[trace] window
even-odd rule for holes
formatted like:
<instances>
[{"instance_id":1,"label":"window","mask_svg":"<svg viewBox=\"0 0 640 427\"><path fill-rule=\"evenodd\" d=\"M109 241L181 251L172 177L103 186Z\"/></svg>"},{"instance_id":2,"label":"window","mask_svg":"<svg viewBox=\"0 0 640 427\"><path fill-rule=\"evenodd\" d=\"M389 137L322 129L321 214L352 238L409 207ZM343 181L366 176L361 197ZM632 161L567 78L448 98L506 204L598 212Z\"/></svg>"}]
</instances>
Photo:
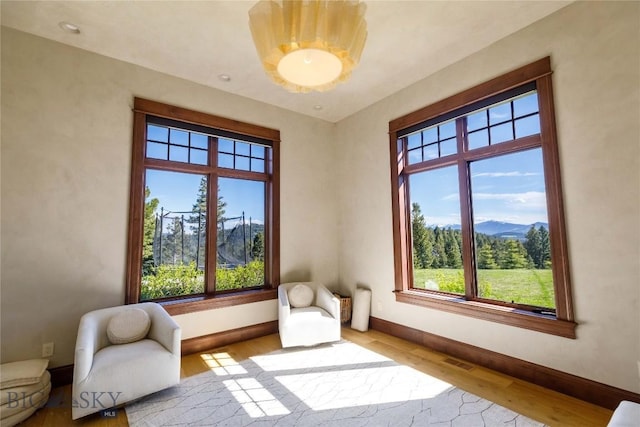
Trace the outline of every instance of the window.
<instances>
[{"instance_id":1,"label":"window","mask_svg":"<svg viewBox=\"0 0 640 427\"><path fill-rule=\"evenodd\" d=\"M275 298L275 290L279 282L279 131L269 129L137 98L135 102L127 288L126 302L159 301L173 314Z\"/></svg>"},{"instance_id":2,"label":"window","mask_svg":"<svg viewBox=\"0 0 640 427\"><path fill-rule=\"evenodd\" d=\"M392 179L396 299L401 302L420 305L571 338L575 338L575 323L573 317L552 95L550 60L546 58L437 103L390 122L391 175Z\"/></svg>"}]
</instances>

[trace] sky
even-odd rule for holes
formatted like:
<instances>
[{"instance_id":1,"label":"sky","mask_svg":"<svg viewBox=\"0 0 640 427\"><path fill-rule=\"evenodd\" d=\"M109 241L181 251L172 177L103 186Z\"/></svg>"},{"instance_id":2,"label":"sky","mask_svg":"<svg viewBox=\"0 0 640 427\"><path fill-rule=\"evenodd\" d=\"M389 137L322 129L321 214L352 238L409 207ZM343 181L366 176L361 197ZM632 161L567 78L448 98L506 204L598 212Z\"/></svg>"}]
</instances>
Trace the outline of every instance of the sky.
<instances>
[{"instance_id":1,"label":"sky","mask_svg":"<svg viewBox=\"0 0 640 427\"><path fill-rule=\"evenodd\" d=\"M475 224L490 220L528 225L537 222L547 222L546 199L541 148L470 162L471 187L474 219ZM461 224L457 165L410 175L410 200L419 204L428 226ZM471 149L488 145L487 135L490 131L492 144L514 139L511 122L486 129L487 124L495 124L511 119L510 106L508 102L468 115L469 144ZM539 119L537 115L527 116L538 110L536 93L528 93L513 100L516 138L539 133ZM440 125L440 146L448 146L449 137L454 138L451 121ZM438 139L435 127L423 131L422 141L430 141ZM424 147L425 160L438 157L437 145ZM421 162L419 149L409 153L409 163ZM420 133L409 136L409 149L421 146L414 141L420 138ZM441 151L441 156L450 153Z\"/></svg>"},{"instance_id":2,"label":"sky","mask_svg":"<svg viewBox=\"0 0 640 427\"><path fill-rule=\"evenodd\" d=\"M151 191L150 198L158 198L160 202L156 213L160 213L160 208L174 212L191 211L197 199L201 180L204 175L163 171L147 169L146 176L146 185ZM244 211L246 223L250 218L253 223L264 223L264 182L224 178L219 178L219 194L226 204L224 218L240 217ZM235 222L226 222L225 227L232 227Z\"/></svg>"}]
</instances>

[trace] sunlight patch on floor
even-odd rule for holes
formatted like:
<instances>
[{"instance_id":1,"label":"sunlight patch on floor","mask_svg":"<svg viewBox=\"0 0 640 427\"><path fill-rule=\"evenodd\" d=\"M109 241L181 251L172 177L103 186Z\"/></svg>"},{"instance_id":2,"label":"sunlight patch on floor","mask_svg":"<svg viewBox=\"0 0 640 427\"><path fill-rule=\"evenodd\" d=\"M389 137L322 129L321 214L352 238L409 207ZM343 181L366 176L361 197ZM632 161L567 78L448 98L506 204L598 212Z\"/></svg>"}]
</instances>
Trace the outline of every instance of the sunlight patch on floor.
<instances>
[{"instance_id":1,"label":"sunlight patch on floor","mask_svg":"<svg viewBox=\"0 0 640 427\"><path fill-rule=\"evenodd\" d=\"M389 366L374 368L340 370L336 371L277 376L276 380L313 410L322 410L390 403L433 398L454 387L450 384L411 368L404 366Z\"/></svg>"},{"instance_id":2,"label":"sunlight patch on floor","mask_svg":"<svg viewBox=\"0 0 640 427\"><path fill-rule=\"evenodd\" d=\"M211 354L205 353L200 356L205 364L217 375L222 376L238 374L245 374L248 372L226 352L222 352L220 353L215 353Z\"/></svg>"},{"instance_id":3,"label":"sunlight patch on floor","mask_svg":"<svg viewBox=\"0 0 640 427\"><path fill-rule=\"evenodd\" d=\"M257 418L267 416L286 415L291 412L280 402L254 378L246 378L235 380L229 380L222 382L251 418Z\"/></svg>"}]
</instances>

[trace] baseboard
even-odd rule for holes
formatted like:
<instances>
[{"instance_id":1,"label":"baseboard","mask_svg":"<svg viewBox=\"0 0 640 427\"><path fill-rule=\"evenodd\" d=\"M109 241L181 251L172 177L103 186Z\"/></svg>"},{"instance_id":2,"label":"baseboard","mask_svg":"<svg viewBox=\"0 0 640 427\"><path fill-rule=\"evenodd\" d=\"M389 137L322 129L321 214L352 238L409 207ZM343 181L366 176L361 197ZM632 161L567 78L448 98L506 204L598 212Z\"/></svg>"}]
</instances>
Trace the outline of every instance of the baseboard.
<instances>
[{"instance_id":1,"label":"baseboard","mask_svg":"<svg viewBox=\"0 0 640 427\"><path fill-rule=\"evenodd\" d=\"M370 324L372 329L416 343L432 349L473 363L559 392L609 409L615 409L622 400L634 401L640 403L640 394L617 388L540 365L436 335L377 318L371 317Z\"/></svg>"},{"instance_id":2,"label":"baseboard","mask_svg":"<svg viewBox=\"0 0 640 427\"><path fill-rule=\"evenodd\" d=\"M73 374L74 366L73 364L67 365L49 369L51 377L51 382L52 388L63 386L65 385L72 384L73 380Z\"/></svg>"},{"instance_id":3,"label":"baseboard","mask_svg":"<svg viewBox=\"0 0 640 427\"><path fill-rule=\"evenodd\" d=\"M240 328L188 339L182 341L182 355L186 355L227 345L234 343L272 334L278 332L278 321L272 321Z\"/></svg>"}]
</instances>

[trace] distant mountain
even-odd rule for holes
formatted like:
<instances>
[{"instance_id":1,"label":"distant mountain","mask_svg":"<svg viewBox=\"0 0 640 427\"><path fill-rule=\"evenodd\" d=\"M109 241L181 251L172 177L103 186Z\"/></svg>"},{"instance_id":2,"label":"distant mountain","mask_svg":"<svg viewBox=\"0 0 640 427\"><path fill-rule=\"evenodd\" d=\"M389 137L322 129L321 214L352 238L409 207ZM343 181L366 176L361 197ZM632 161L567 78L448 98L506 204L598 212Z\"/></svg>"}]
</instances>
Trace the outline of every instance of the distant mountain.
<instances>
[{"instance_id":1,"label":"distant mountain","mask_svg":"<svg viewBox=\"0 0 640 427\"><path fill-rule=\"evenodd\" d=\"M475 224L475 232L492 236L504 238L519 239L523 240L532 226L537 229L541 226L548 230L548 223L538 222L531 224L517 224L492 220ZM457 230L461 228L460 224L445 225L443 228L451 228Z\"/></svg>"}]
</instances>

